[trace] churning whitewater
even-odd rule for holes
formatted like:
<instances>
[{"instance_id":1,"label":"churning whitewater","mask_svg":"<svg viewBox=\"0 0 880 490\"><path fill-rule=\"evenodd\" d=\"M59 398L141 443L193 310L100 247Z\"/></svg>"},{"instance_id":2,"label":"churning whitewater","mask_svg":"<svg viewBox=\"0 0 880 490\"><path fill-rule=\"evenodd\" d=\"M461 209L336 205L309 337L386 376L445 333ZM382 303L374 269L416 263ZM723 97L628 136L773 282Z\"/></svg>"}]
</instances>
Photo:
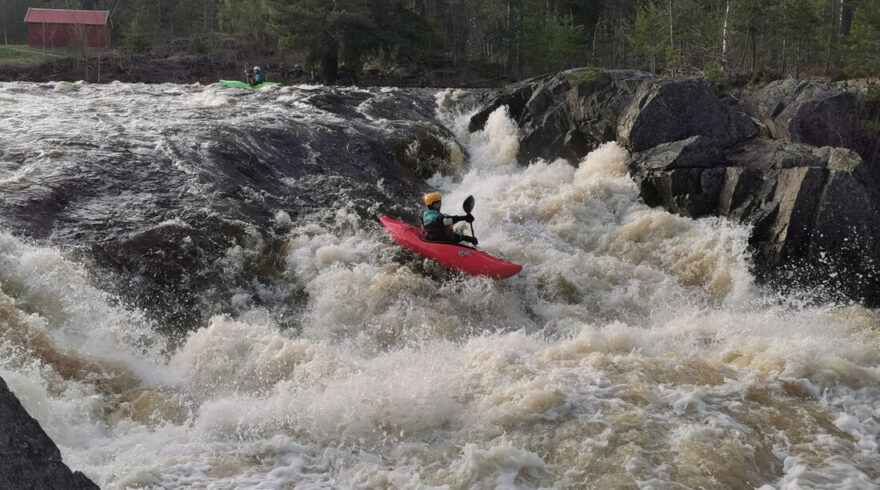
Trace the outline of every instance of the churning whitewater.
<instances>
[{"instance_id":1,"label":"churning whitewater","mask_svg":"<svg viewBox=\"0 0 880 490\"><path fill-rule=\"evenodd\" d=\"M30 211L39 225L6 216L0 238L0 375L60 448L66 464L106 488L524 488L880 488L880 313L854 305L823 304L822 298L778 296L756 284L749 270L748 229L717 219L692 220L645 206L625 169L626 151L609 142L577 162L536 160L526 167L517 164L518 129L501 107L479 133L466 132L473 93L292 87L240 92L217 85L45 84L0 83L0 187L4 208ZM182 233L203 224L238 237L218 245L218 259L194 263L207 282L190 305L204 317L174 316L194 323L170 332L160 304L126 294L143 283L128 265L112 269L100 251L139 226ZM400 132L403 112L440 126L429 130L447 145L448 158L422 189L392 191L392 176L370 180L360 172L374 162L357 160L343 175L291 171L262 185L228 187L210 172L223 155L238 155L234 167L254 182L275 156L303 166L355 150L322 137L331 134L363 146ZM415 219L419 192L429 187L444 193L444 212L456 214L467 195L476 197L474 229L484 250L525 266L521 274L504 281L456 276L401 250L379 226L378 216ZM268 249L279 256L277 272L258 280ZM265 129L286 135L266 144Z\"/></svg>"}]
</instances>

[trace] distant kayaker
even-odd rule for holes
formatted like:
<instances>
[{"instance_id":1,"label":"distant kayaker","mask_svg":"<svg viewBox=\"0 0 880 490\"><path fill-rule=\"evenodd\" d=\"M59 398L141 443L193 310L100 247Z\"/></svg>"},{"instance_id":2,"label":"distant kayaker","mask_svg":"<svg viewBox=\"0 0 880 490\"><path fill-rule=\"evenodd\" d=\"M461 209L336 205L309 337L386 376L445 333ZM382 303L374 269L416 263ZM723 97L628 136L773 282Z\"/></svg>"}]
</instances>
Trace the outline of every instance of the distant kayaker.
<instances>
[{"instance_id":1,"label":"distant kayaker","mask_svg":"<svg viewBox=\"0 0 880 490\"><path fill-rule=\"evenodd\" d=\"M246 77L246 81L249 85L253 86L261 84L265 81L261 73L261 68L258 66L254 66L252 74L247 72L245 73Z\"/></svg>"},{"instance_id":2,"label":"distant kayaker","mask_svg":"<svg viewBox=\"0 0 880 490\"><path fill-rule=\"evenodd\" d=\"M428 193L424 198L424 202L427 208L423 217L423 224L427 240L431 241L452 242L458 242L465 241L474 245L478 244L477 238L473 237L454 233L452 225L463 220L471 224L475 219L471 214L455 216L445 215L440 212L442 204L442 195L437 192Z\"/></svg>"}]
</instances>

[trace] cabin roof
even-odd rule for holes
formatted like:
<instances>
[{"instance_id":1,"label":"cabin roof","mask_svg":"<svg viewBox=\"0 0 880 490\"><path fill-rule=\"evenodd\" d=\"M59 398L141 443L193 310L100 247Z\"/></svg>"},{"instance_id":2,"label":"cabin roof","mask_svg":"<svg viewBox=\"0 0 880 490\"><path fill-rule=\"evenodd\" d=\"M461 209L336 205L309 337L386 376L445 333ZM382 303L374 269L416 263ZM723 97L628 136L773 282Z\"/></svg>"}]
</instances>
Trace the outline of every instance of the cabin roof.
<instances>
[{"instance_id":1,"label":"cabin roof","mask_svg":"<svg viewBox=\"0 0 880 490\"><path fill-rule=\"evenodd\" d=\"M29 8L24 21L33 24L70 24L93 25L106 25L109 18L109 11L76 10L56 9Z\"/></svg>"}]
</instances>

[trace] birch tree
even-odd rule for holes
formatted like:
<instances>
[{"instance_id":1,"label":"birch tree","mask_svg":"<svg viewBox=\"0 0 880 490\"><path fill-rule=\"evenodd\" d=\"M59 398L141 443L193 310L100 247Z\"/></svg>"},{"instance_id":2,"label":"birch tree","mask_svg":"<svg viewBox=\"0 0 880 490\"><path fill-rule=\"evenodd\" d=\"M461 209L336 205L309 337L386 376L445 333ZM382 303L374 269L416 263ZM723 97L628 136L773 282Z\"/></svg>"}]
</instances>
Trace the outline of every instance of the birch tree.
<instances>
[{"instance_id":1,"label":"birch tree","mask_svg":"<svg viewBox=\"0 0 880 490\"><path fill-rule=\"evenodd\" d=\"M728 25L731 0L726 0L725 5L723 21L722 34L721 64L722 71L725 77L729 74L728 48L729 42L729 34Z\"/></svg>"}]
</instances>

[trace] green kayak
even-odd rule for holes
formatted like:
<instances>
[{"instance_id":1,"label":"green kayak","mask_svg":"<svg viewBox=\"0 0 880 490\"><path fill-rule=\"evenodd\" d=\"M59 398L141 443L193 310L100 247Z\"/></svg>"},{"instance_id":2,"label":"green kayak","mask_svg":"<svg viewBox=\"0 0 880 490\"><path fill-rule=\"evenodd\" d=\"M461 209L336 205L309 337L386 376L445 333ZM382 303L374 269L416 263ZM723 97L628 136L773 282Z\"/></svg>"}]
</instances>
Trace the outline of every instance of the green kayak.
<instances>
[{"instance_id":1,"label":"green kayak","mask_svg":"<svg viewBox=\"0 0 880 490\"><path fill-rule=\"evenodd\" d=\"M283 84L277 82L264 82L260 84L252 86L244 82L235 80L219 80L219 83L229 87L239 88L243 88L260 89L265 87L274 86L279 86Z\"/></svg>"}]
</instances>

